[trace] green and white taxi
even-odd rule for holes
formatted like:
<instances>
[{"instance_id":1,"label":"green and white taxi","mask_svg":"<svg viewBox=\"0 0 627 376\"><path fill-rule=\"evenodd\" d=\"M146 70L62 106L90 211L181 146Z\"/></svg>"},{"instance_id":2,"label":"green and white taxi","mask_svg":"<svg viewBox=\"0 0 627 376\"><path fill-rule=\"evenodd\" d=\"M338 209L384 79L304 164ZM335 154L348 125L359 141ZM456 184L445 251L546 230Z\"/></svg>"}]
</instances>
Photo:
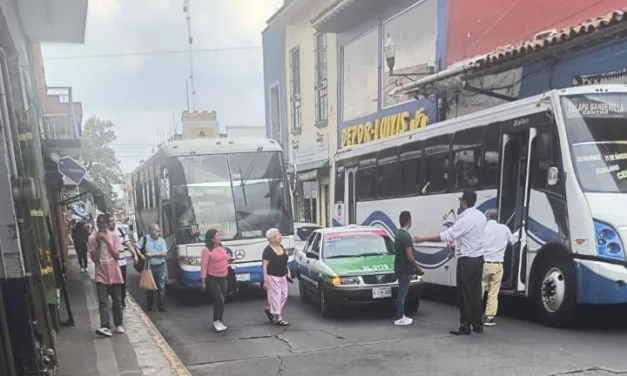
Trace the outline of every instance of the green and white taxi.
<instances>
[{"instance_id":1,"label":"green and white taxi","mask_svg":"<svg viewBox=\"0 0 627 376\"><path fill-rule=\"evenodd\" d=\"M382 228L350 225L350 226L319 229L313 232L304 246L295 252L296 272L299 279L300 298L304 302L317 301L323 316L329 315L336 307L347 304L394 302L397 296L398 284L394 269L394 243ZM407 313L415 312L418 308L423 285L422 276L413 276L405 304Z\"/></svg>"}]
</instances>

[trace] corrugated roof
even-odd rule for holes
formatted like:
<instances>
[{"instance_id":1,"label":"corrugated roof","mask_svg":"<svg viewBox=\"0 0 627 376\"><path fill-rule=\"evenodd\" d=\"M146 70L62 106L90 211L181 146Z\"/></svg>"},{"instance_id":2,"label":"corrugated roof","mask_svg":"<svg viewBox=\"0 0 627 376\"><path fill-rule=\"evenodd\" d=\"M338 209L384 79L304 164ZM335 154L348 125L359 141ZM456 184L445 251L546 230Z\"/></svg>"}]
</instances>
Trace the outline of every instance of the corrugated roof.
<instances>
[{"instance_id":1,"label":"corrugated roof","mask_svg":"<svg viewBox=\"0 0 627 376\"><path fill-rule=\"evenodd\" d=\"M551 29L539 33L533 38L517 44L502 46L484 55L469 59L464 62L470 64L477 68L484 68L508 61L529 53L545 49L565 42L578 37L596 32L619 23L627 23L627 8L623 8L593 19L589 19L579 24L559 30Z\"/></svg>"}]
</instances>

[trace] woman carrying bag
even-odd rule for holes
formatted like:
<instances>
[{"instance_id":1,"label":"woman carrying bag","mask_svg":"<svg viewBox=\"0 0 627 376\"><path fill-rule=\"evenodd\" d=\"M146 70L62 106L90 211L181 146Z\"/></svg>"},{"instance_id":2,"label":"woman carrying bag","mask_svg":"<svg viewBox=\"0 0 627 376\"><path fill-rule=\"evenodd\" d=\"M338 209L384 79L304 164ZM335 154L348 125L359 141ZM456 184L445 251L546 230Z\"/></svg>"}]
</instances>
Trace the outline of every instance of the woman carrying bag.
<instances>
[{"instance_id":1,"label":"woman carrying bag","mask_svg":"<svg viewBox=\"0 0 627 376\"><path fill-rule=\"evenodd\" d=\"M262 255L263 279L263 286L267 291L268 305L264 312L270 321L275 324L281 326L286 326L290 324L282 316L282 311L288 297L288 282L293 283L288 266L288 256L281 244L282 238L278 229L273 228L267 231L266 236L269 244L265 248Z\"/></svg>"},{"instance_id":2,"label":"woman carrying bag","mask_svg":"<svg viewBox=\"0 0 627 376\"><path fill-rule=\"evenodd\" d=\"M213 327L218 332L222 332L228 328L222 323L225 302L227 295L227 280L229 273L229 263L231 259L222 245L222 240L216 229L209 229L205 235L205 246L201 252L201 290L205 292L208 288L213 298Z\"/></svg>"}]
</instances>

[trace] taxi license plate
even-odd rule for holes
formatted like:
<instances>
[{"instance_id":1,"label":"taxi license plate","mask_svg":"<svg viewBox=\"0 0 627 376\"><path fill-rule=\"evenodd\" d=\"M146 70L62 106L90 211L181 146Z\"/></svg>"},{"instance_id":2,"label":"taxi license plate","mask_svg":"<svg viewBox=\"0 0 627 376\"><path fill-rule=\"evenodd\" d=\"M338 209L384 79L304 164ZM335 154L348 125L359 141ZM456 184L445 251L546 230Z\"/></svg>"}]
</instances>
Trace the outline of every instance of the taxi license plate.
<instances>
[{"instance_id":1,"label":"taxi license plate","mask_svg":"<svg viewBox=\"0 0 627 376\"><path fill-rule=\"evenodd\" d=\"M372 293L373 300L374 299L388 298L392 296L391 289L391 287L383 287L379 288L373 288Z\"/></svg>"},{"instance_id":2,"label":"taxi license plate","mask_svg":"<svg viewBox=\"0 0 627 376\"><path fill-rule=\"evenodd\" d=\"M246 282L251 280L250 273L241 273L235 275L236 279L236 281L241 282Z\"/></svg>"}]
</instances>

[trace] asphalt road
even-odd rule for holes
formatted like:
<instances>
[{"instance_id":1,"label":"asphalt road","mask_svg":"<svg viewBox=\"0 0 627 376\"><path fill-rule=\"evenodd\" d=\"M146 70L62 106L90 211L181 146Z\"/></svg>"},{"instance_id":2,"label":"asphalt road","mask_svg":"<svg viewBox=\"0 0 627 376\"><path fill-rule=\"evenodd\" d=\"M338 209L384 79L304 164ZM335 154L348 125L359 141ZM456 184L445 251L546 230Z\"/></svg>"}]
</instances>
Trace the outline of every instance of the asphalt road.
<instances>
[{"instance_id":1,"label":"asphalt road","mask_svg":"<svg viewBox=\"0 0 627 376\"><path fill-rule=\"evenodd\" d=\"M529 319L529 306L516 299L505 299L496 328L487 328L484 334L459 337L449 336L448 331L455 328L458 321L458 310L451 303L452 295L441 291L429 292L437 301L424 299L411 327L396 327L392 325L393 311L390 307L354 307L331 319L322 319L314 306L300 303L297 284L290 286L290 296L283 316L292 323L287 329L269 324L262 311L265 306L265 295L261 288L253 287L241 291L227 303L224 322L230 330L218 334L212 330L211 303L206 294L189 294L176 298L170 293L166 313L153 312L148 314L177 354L194 375L228 376L317 375L368 376L413 374L434 376L441 375L564 375L569 374L601 376L627 372L627 313L615 309L589 314L585 327L575 330L562 330L540 326ZM129 277L130 290L140 304L145 303L145 294L137 288L138 276L133 270Z\"/></svg>"}]
</instances>

